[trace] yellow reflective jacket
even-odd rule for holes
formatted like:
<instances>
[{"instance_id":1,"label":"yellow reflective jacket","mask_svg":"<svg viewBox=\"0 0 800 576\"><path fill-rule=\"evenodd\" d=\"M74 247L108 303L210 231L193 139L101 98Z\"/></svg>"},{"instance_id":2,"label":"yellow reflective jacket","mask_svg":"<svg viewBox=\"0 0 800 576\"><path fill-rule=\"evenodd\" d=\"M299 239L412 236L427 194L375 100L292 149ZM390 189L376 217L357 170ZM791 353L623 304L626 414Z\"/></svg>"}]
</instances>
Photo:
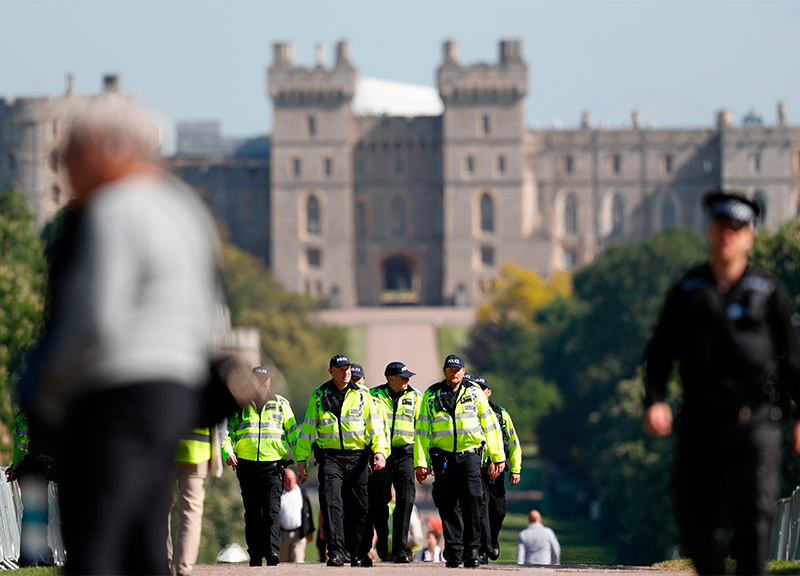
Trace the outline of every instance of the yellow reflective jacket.
<instances>
[{"instance_id":1,"label":"yellow reflective jacket","mask_svg":"<svg viewBox=\"0 0 800 576\"><path fill-rule=\"evenodd\" d=\"M491 402L489 403L499 421L504 449L509 466L510 473L521 474L522 454L522 449L512 420L509 413L502 407Z\"/></svg>"},{"instance_id":2,"label":"yellow reflective jacket","mask_svg":"<svg viewBox=\"0 0 800 576\"><path fill-rule=\"evenodd\" d=\"M381 410L385 425L385 433L391 447L403 447L414 443L416 423L420 410L422 394L410 386L403 393L395 402L389 394L391 390L389 384L385 384L372 388L370 392Z\"/></svg>"},{"instance_id":3,"label":"yellow reflective jacket","mask_svg":"<svg viewBox=\"0 0 800 576\"><path fill-rule=\"evenodd\" d=\"M211 459L211 432L210 428L196 428L178 442L178 446L175 458L176 462L195 464L207 461Z\"/></svg>"},{"instance_id":4,"label":"yellow reflective jacket","mask_svg":"<svg viewBox=\"0 0 800 576\"><path fill-rule=\"evenodd\" d=\"M479 386L463 381L460 385L455 397L455 408L452 414L442 408L439 397L451 388L445 380L429 387L424 395L417 423L414 452L414 466L428 468L430 464L428 450L434 447L449 452L459 452L484 446L491 462L499 463L505 460L500 429L499 425L485 395Z\"/></svg>"},{"instance_id":5,"label":"yellow reflective jacket","mask_svg":"<svg viewBox=\"0 0 800 576\"><path fill-rule=\"evenodd\" d=\"M228 418L228 434L222 444L222 452L225 460L234 454L239 458L247 460L272 462L282 459L288 454L290 446L295 455L298 432L298 426L288 400L280 395L271 396L260 410L252 403Z\"/></svg>"},{"instance_id":6,"label":"yellow reflective jacket","mask_svg":"<svg viewBox=\"0 0 800 576\"><path fill-rule=\"evenodd\" d=\"M371 447L374 452L388 456L389 449L385 433L382 415L370 393L365 387L350 383L346 389L339 417L324 408L323 399L327 394L336 392L336 387L332 379L313 390L294 453L299 462L306 461L312 452L312 443L316 442L321 449L360 450Z\"/></svg>"}]
</instances>

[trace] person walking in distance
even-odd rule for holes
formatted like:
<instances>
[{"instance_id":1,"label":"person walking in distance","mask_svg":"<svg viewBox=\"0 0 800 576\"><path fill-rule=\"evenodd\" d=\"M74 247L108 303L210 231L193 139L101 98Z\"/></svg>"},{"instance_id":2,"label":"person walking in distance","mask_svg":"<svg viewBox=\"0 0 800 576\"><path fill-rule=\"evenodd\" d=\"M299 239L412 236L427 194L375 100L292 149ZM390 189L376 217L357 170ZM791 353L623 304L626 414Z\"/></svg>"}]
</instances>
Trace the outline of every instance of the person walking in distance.
<instances>
[{"instance_id":1,"label":"person walking in distance","mask_svg":"<svg viewBox=\"0 0 800 576\"><path fill-rule=\"evenodd\" d=\"M316 458L319 464L319 495L328 554L327 565L342 566L349 554L352 566L371 566L371 558L359 556L360 543L366 522L368 502L367 488L370 463L376 471L384 468L389 450L381 416L374 406L372 398L367 390L351 383L351 362L345 355L336 355L330 359L329 369L332 378L314 390L310 398L295 452L298 462L298 474L302 484L308 479L307 461L312 452L312 442L317 444ZM369 449L375 454L371 459Z\"/></svg>"},{"instance_id":2,"label":"person walking in distance","mask_svg":"<svg viewBox=\"0 0 800 576\"><path fill-rule=\"evenodd\" d=\"M559 542L552 529L545 527L542 523L541 514L536 510L532 510L529 515L527 528L521 531L518 537L516 560L516 565L544 565L559 564L561 551Z\"/></svg>"},{"instance_id":3,"label":"person walking in distance","mask_svg":"<svg viewBox=\"0 0 800 576\"><path fill-rule=\"evenodd\" d=\"M290 448L295 451L299 432L292 409L287 399L270 391L271 381L268 367L258 366L252 370L262 384L262 399L247 406L228 418L228 435L222 443L222 452L228 465L234 466L239 480L244 507L245 525L245 534L251 566L261 566L265 557L268 565L277 565L280 561L281 540L280 517L284 470L289 463L285 458Z\"/></svg>"},{"instance_id":4,"label":"person walking in distance","mask_svg":"<svg viewBox=\"0 0 800 576\"><path fill-rule=\"evenodd\" d=\"M692 559L699 574L724 574L726 553L723 520L727 506L724 487L730 484L734 490L733 527L736 540L737 574L763 574L767 558L769 533L779 494L780 436L778 423L789 413L790 399L800 405L800 342L796 327L796 308L785 289L773 277L749 264L748 255L755 239L755 226L761 207L741 194L718 191L706 195L703 202L709 217L706 232L710 248L710 261L686 273L669 292L645 356L645 429L655 436L666 436L673 431L673 412L667 401L667 383L677 361L683 396L681 412L675 427L677 442L672 482L675 518L681 531L684 553ZM800 422L793 429L794 451L800 453Z\"/></svg>"},{"instance_id":5,"label":"person walking in distance","mask_svg":"<svg viewBox=\"0 0 800 576\"><path fill-rule=\"evenodd\" d=\"M369 480L369 512L367 525L362 540L361 556L366 558L372 543L372 526L377 534L376 550L380 559L386 559L388 554L388 539L389 503L391 499L391 486L395 489L396 500L393 514L392 553L394 563L407 563L411 561L406 550L408 542L409 525L415 498L413 451L416 422L419 413L422 395L408 384L413 374L403 362L391 362L385 369L386 383L371 389L370 393L383 414L387 439L391 442L391 452L384 469L372 473Z\"/></svg>"},{"instance_id":6,"label":"person walking in distance","mask_svg":"<svg viewBox=\"0 0 800 576\"><path fill-rule=\"evenodd\" d=\"M421 483L432 471L435 477L433 485L433 498L442 519L444 533L446 566L458 567L463 559L465 567L478 567L480 560L481 519L480 514L483 489L480 470L484 449L488 453L490 478L495 479L506 466L499 427L485 395L479 387L463 379L465 372L464 359L457 355L451 355L446 358L443 368L445 379L429 387L423 397L415 435L414 458L417 480Z\"/></svg>"}]
</instances>

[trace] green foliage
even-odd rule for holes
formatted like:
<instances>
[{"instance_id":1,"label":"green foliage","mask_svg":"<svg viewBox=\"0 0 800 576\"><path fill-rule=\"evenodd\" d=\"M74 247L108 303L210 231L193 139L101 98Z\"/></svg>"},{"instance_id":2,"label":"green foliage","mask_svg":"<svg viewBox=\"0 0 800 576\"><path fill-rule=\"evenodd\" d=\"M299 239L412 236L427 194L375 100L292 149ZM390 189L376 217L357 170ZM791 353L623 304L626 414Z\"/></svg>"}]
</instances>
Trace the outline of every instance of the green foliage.
<instances>
[{"instance_id":1,"label":"green foliage","mask_svg":"<svg viewBox=\"0 0 800 576\"><path fill-rule=\"evenodd\" d=\"M240 544L243 548L247 548L244 535L244 510L238 481L235 472L225 464L223 474L220 478L209 476L206 481L206 496L205 500L200 551L197 563L214 563L218 554L224 547L233 542ZM173 514L174 524L178 514Z\"/></svg>"},{"instance_id":2,"label":"green foliage","mask_svg":"<svg viewBox=\"0 0 800 576\"><path fill-rule=\"evenodd\" d=\"M800 305L800 220L791 220L778 229L775 233L771 233L767 230L760 232L752 251L750 260L752 264L762 268L774 275L784 284L795 299L795 304Z\"/></svg>"},{"instance_id":3,"label":"green foliage","mask_svg":"<svg viewBox=\"0 0 800 576\"><path fill-rule=\"evenodd\" d=\"M281 371L289 384L289 397L298 412L304 413L306 403L313 389L329 378L327 371L329 358L334 354L346 350L347 336L344 330L314 321L311 313L320 308L320 302L304 295L284 292L274 280L258 259L230 245L225 245L223 279L234 325L256 327L260 332L262 349Z\"/></svg>"},{"instance_id":4,"label":"green foliage","mask_svg":"<svg viewBox=\"0 0 800 576\"><path fill-rule=\"evenodd\" d=\"M42 244L34 229L34 217L27 207L24 197L14 192L9 191L0 195L0 450L8 450L11 441L8 431L12 424L14 413L12 398L12 388L23 370L26 353L39 331L43 317L46 270Z\"/></svg>"}]
</instances>

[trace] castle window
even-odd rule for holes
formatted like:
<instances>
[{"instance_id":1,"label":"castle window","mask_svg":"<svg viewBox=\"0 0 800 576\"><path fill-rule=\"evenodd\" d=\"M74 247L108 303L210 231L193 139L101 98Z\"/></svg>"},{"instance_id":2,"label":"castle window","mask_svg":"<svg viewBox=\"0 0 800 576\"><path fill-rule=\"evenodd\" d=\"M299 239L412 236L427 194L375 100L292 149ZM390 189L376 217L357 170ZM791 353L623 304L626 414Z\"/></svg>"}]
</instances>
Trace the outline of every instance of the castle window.
<instances>
[{"instance_id":1,"label":"castle window","mask_svg":"<svg viewBox=\"0 0 800 576\"><path fill-rule=\"evenodd\" d=\"M622 169L622 158L620 154L612 154L612 169L615 174L620 174Z\"/></svg>"},{"instance_id":2,"label":"castle window","mask_svg":"<svg viewBox=\"0 0 800 576\"><path fill-rule=\"evenodd\" d=\"M574 173L573 172L574 166L574 161L573 156L569 155L567 155L564 159L564 167L565 173L570 174Z\"/></svg>"},{"instance_id":3,"label":"castle window","mask_svg":"<svg viewBox=\"0 0 800 576\"><path fill-rule=\"evenodd\" d=\"M60 203L60 199L61 193L60 188L57 186L53 186L51 190L51 194L52 200L55 204L59 204Z\"/></svg>"},{"instance_id":4,"label":"castle window","mask_svg":"<svg viewBox=\"0 0 800 576\"><path fill-rule=\"evenodd\" d=\"M316 133L316 120L314 116L309 116L308 119L308 135L313 137Z\"/></svg>"},{"instance_id":5,"label":"castle window","mask_svg":"<svg viewBox=\"0 0 800 576\"><path fill-rule=\"evenodd\" d=\"M495 262L495 252L493 247L489 246L482 246L480 250L481 260L481 264L485 266L494 266Z\"/></svg>"},{"instance_id":6,"label":"castle window","mask_svg":"<svg viewBox=\"0 0 800 576\"><path fill-rule=\"evenodd\" d=\"M293 161L293 173L295 177L300 177L301 175L301 160L298 158L294 158Z\"/></svg>"},{"instance_id":7,"label":"castle window","mask_svg":"<svg viewBox=\"0 0 800 576\"><path fill-rule=\"evenodd\" d=\"M391 228L393 237L402 237L405 235L406 221L406 204L402 197L398 196L393 201L391 207Z\"/></svg>"},{"instance_id":8,"label":"castle window","mask_svg":"<svg viewBox=\"0 0 800 576\"><path fill-rule=\"evenodd\" d=\"M436 160L434 160L431 166L433 175L438 177L439 173L439 162Z\"/></svg>"},{"instance_id":9,"label":"castle window","mask_svg":"<svg viewBox=\"0 0 800 576\"><path fill-rule=\"evenodd\" d=\"M664 170L665 174L671 174L673 170L673 154L664 154Z\"/></svg>"},{"instance_id":10,"label":"castle window","mask_svg":"<svg viewBox=\"0 0 800 576\"><path fill-rule=\"evenodd\" d=\"M383 151L386 152L387 152L389 147L389 143L386 141L384 141L383 144Z\"/></svg>"},{"instance_id":11,"label":"castle window","mask_svg":"<svg viewBox=\"0 0 800 576\"><path fill-rule=\"evenodd\" d=\"M566 234L571 235L576 234L578 229L577 222L577 202L574 194L569 193L564 200L564 230Z\"/></svg>"},{"instance_id":12,"label":"castle window","mask_svg":"<svg viewBox=\"0 0 800 576\"><path fill-rule=\"evenodd\" d=\"M488 115L484 114L482 119L483 129L483 134L487 136L490 132L490 120Z\"/></svg>"},{"instance_id":13,"label":"castle window","mask_svg":"<svg viewBox=\"0 0 800 576\"><path fill-rule=\"evenodd\" d=\"M713 161L709 159L706 159L703 163L703 169L705 173L711 173L713 170Z\"/></svg>"},{"instance_id":14,"label":"castle window","mask_svg":"<svg viewBox=\"0 0 800 576\"><path fill-rule=\"evenodd\" d=\"M763 190L757 190L753 196L753 200L760 208L760 214L757 221L757 225L760 229L766 222L767 212L767 204L766 195Z\"/></svg>"},{"instance_id":15,"label":"castle window","mask_svg":"<svg viewBox=\"0 0 800 576\"><path fill-rule=\"evenodd\" d=\"M506 170L506 157L503 155L499 155L497 159L497 169L499 174L504 174Z\"/></svg>"},{"instance_id":16,"label":"castle window","mask_svg":"<svg viewBox=\"0 0 800 576\"><path fill-rule=\"evenodd\" d=\"M52 135L55 136L57 135L57 121L53 121L52 124Z\"/></svg>"},{"instance_id":17,"label":"castle window","mask_svg":"<svg viewBox=\"0 0 800 576\"><path fill-rule=\"evenodd\" d=\"M574 250L565 250L563 254L563 263L566 268L572 268L576 263L577 259L576 254Z\"/></svg>"},{"instance_id":18,"label":"castle window","mask_svg":"<svg viewBox=\"0 0 800 576\"><path fill-rule=\"evenodd\" d=\"M321 227L320 206L319 201L316 196L312 195L307 199L306 212L306 216L307 232L312 235L321 235Z\"/></svg>"},{"instance_id":19,"label":"castle window","mask_svg":"<svg viewBox=\"0 0 800 576\"><path fill-rule=\"evenodd\" d=\"M429 214L430 221L429 224L429 229L434 236L440 236L442 233L442 206L440 201L437 199L431 202Z\"/></svg>"},{"instance_id":20,"label":"castle window","mask_svg":"<svg viewBox=\"0 0 800 576\"><path fill-rule=\"evenodd\" d=\"M664 199L661 206L661 212L660 216L661 224L661 229L664 230L675 227L677 222L677 214L675 205L671 197L666 196Z\"/></svg>"},{"instance_id":21,"label":"castle window","mask_svg":"<svg viewBox=\"0 0 800 576\"><path fill-rule=\"evenodd\" d=\"M395 143L395 149L399 151L400 150L402 146L402 142L399 140L398 139Z\"/></svg>"},{"instance_id":22,"label":"castle window","mask_svg":"<svg viewBox=\"0 0 800 576\"><path fill-rule=\"evenodd\" d=\"M475 170L475 160L473 156L472 155L468 155L466 159L466 169L469 174L473 174Z\"/></svg>"},{"instance_id":23,"label":"castle window","mask_svg":"<svg viewBox=\"0 0 800 576\"><path fill-rule=\"evenodd\" d=\"M375 141L372 141L370 145L370 148L373 153L376 150L377 144Z\"/></svg>"},{"instance_id":24,"label":"castle window","mask_svg":"<svg viewBox=\"0 0 800 576\"><path fill-rule=\"evenodd\" d=\"M325 175L329 177L333 174L332 173L333 162L331 158L325 158L324 165Z\"/></svg>"},{"instance_id":25,"label":"castle window","mask_svg":"<svg viewBox=\"0 0 800 576\"><path fill-rule=\"evenodd\" d=\"M360 160L356 163L356 168L357 174L362 175L364 174L364 162Z\"/></svg>"},{"instance_id":26,"label":"castle window","mask_svg":"<svg viewBox=\"0 0 800 576\"><path fill-rule=\"evenodd\" d=\"M420 148L421 150L425 150L426 148L426 141L424 138L420 140Z\"/></svg>"},{"instance_id":27,"label":"castle window","mask_svg":"<svg viewBox=\"0 0 800 576\"><path fill-rule=\"evenodd\" d=\"M437 151L439 146L439 142L437 140L433 140L431 144L431 147L433 151Z\"/></svg>"},{"instance_id":28,"label":"castle window","mask_svg":"<svg viewBox=\"0 0 800 576\"><path fill-rule=\"evenodd\" d=\"M313 268L320 268L322 258L321 254L321 250L317 248L308 248L306 252L307 260L308 267Z\"/></svg>"},{"instance_id":29,"label":"castle window","mask_svg":"<svg viewBox=\"0 0 800 576\"><path fill-rule=\"evenodd\" d=\"M624 202L619 194L618 194L613 197L612 204L612 225L611 236L620 236L623 234L624 224Z\"/></svg>"},{"instance_id":30,"label":"castle window","mask_svg":"<svg viewBox=\"0 0 800 576\"><path fill-rule=\"evenodd\" d=\"M403 166L402 162L398 160L395 164L395 174L400 176L403 172Z\"/></svg>"},{"instance_id":31,"label":"castle window","mask_svg":"<svg viewBox=\"0 0 800 576\"><path fill-rule=\"evenodd\" d=\"M357 145L357 149L359 152L363 151L364 145L363 141L359 141Z\"/></svg>"},{"instance_id":32,"label":"castle window","mask_svg":"<svg viewBox=\"0 0 800 576\"><path fill-rule=\"evenodd\" d=\"M367 235L366 225L367 219L367 210L366 203L360 200L356 205L356 215L355 220L356 228L355 233L357 238L365 238Z\"/></svg>"},{"instance_id":33,"label":"castle window","mask_svg":"<svg viewBox=\"0 0 800 576\"><path fill-rule=\"evenodd\" d=\"M323 289L322 282L317 280L316 285L316 294L319 298L323 296Z\"/></svg>"},{"instance_id":34,"label":"castle window","mask_svg":"<svg viewBox=\"0 0 800 576\"><path fill-rule=\"evenodd\" d=\"M15 158L14 154L9 154L8 157L8 164L9 170L12 174L16 171L17 165L16 156Z\"/></svg>"},{"instance_id":35,"label":"castle window","mask_svg":"<svg viewBox=\"0 0 800 576\"><path fill-rule=\"evenodd\" d=\"M491 197L488 193L484 193L481 198L480 203L480 221L481 231L486 232L494 232L494 210L493 201Z\"/></svg>"},{"instance_id":36,"label":"castle window","mask_svg":"<svg viewBox=\"0 0 800 576\"><path fill-rule=\"evenodd\" d=\"M408 149L409 151L413 151L414 147L414 141L409 139L407 142Z\"/></svg>"},{"instance_id":37,"label":"castle window","mask_svg":"<svg viewBox=\"0 0 800 576\"><path fill-rule=\"evenodd\" d=\"M752 172L757 173L761 171L761 152L755 152L750 155L750 163Z\"/></svg>"},{"instance_id":38,"label":"castle window","mask_svg":"<svg viewBox=\"0 0 800 576\"><path fill-rule=\"evenodd\" d=\"M305 291L306 294L309 295L311 294L311 284L309 281L305 281L304 285Z\"/></svg>"}]
</instances>

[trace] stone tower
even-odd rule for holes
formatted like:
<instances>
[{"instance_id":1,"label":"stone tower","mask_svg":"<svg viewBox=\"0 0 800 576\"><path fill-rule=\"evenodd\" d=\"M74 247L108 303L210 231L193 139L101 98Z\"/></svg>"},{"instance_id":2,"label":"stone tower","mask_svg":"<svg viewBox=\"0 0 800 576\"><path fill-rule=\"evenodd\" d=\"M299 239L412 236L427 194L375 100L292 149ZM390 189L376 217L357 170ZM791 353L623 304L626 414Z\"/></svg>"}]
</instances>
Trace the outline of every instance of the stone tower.
<instances>
[{"instance_id":1,"label":"stone tower","mask_svg":"<svg viewBox=\"0 0 800 576\"><path fill-rule=\"evenodd\" d=\"M444 268L443 298L457 305L478 302L491 287L502 260L525 262L530 258L516 252L524 250L521 240L532 233L534 208L532 191L523 185L523 100L527 91L527 66L522 58L521 40L501 40L498 63L463 66L458 62L458 47L453 39L444 44L444 62L438 70L438 88L444 104L443 123Z\"/></svg>"},{"instance_id":2,"label":"stone tower","mask_svg":"<svg viewBox=\"0 0 800 576\"><path fill-rule=\"evenodd\" d=\"M274 60L268 71L268 92L273 102L274 116L271 150L271 228L272 232L271 263L276 278L287 290L303 292L328 299L332 306L351 306L356 304L354 248L352 152L353 124L351 105L355 90L356 71L350 62L350 44L346 40L337 43L335 63L326 69L323 49L318 48L316 65L311 69L293 65L293 46L287 42L274 45Z\"/></svg>"}]
</instances>

